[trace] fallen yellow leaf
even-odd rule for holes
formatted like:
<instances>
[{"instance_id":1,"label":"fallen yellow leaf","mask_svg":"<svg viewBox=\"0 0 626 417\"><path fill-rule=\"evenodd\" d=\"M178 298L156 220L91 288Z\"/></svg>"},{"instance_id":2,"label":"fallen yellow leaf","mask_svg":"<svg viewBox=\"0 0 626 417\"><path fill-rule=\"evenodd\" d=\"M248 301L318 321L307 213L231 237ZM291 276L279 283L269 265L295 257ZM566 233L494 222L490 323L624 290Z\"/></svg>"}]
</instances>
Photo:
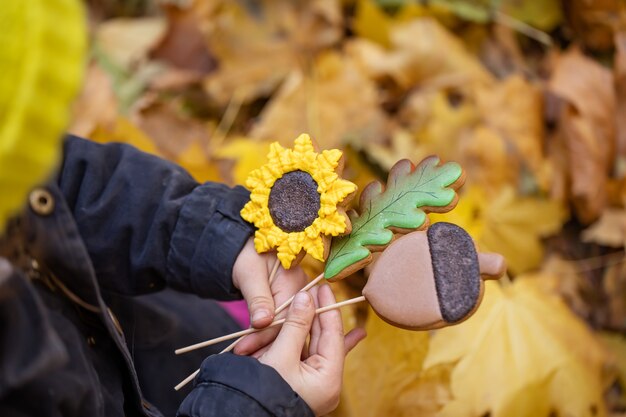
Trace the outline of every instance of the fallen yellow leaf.
<instances>
[{"instance_id":1,"label":"fallen yellow leaf","mask_svg":"<svg viewBox=\"0 0 626 417\"><path fill-rule=\"evenodd\" d=\"M176 157L175 162L188 171L196 181L201 182L212 181L217 182L222 181L218 170L216 166L210 162L206 149L199 142L195 141Z\"/></svg>"},{"instance_id":2,"label":"fallen yellow leaf","mask_svg":"<svg viewBox=\"0 0 626 417\"><path fill-rule=\"evenodd\" d=\"M129 144L137 148L142 151L159 156L163 155L152 140L147 135L125 118L120 116L116 120L114 124L111 128L99 125L90 133L88 137L95 142L100 143L116 142Z\"/></svg>"},{"instance_id":3,"label":"fallen yellow leaf","mask_svg":"<svg viewBox=\"0 0 626 417\"><path fill-rule=\"evenodd\" d=\"M418 380L423 361L428 349L428 332L412 332L394 327L383 321L370 309L366 329L368 335L346 359L342 405L343 415L353 417L376 417L385 416L394 417L408 414L400 414L397 401L398 396L411 397L409 390L413 390Z\"/></svg>"},{"instance_id":4,"label":"fallen yellow leaf","mask_svg":"<svg viewBox=\"0 0 626 417\"><path fill-rule=\"evenodd\" d=\"M364 39L357 39L348 43L348 50L367 71L370 76L375 79L390 77L401 87L405 89L439 78L455 78L464 83L475 82L488 82L492 80L492 76L485 70L477 58L466 49L460 40L449 32L433 18L419 18L392 26L390 34L391 50L387 51L382 46Z\"/></svg>"},{"instance_id":5,"label":"fallen yellow leaf","mask_svg":"<svg viewBox=\"0 0 626 417\"><path fill-rule=\"evenodd\" d=\"M424 364L424 369L443 364L455 364L451 377L452 394L454 399L442 409L441 416L482 416L489 412L492 417L508 416L547 416L552 410L560 416L604 416L605 412L602 396L607 384L603 370L611 359L594 334L557 298L541 291L535 283L542 278L520 277L512 284L502 286L496 282L487 282L484 301L476 314L465 323L438 331L432 339L428 355Z\"/></svg>"},{"instance_id":6,"label":"fallen yellow leaf","mask_svg":"<svg viewBox=\"0 0 626 417\"><path fill-rule=\"evenodd\" d=\"M244 102L248 102L260 96L268 96L287 76L294 68L298 68L319 50L335 43L340 39L342 32L342 18L339 3L335 0L294 1L290 0L266 0L248 4L222 1L219 7L214 7L205 17L204 27L209 48L219 61L219 69L208 76L205 83L207 93L224 106L236 92L241 95Z\"/></svg>"},{"instance_id":7,"label":"fallen yellow leaf","mask_svg":"<svg viewBox=\"0 0 626 417\"><path fill-rule=\"evenodd\" d=\"M214 151L214 157L218 159L223 159L236 161L232 170L232 180L234 184L244 185L249 174L254 170L261 167L266 161L266 156L269 150L270 141L257 141L247 138L239 137L229 141Z\"/></svg>"},{"instance_id":8,"label":"fallen yellow leaf","mask_svg":"<svg viewBox=\"0 0 626 417\"><path fill-rule=\"evenodd\" d=\"M320 54L314 62L309 75L299 70L293 72L261 113L259 123L250 131L253 137L270 140L277 140L286 145L303 132L308 132L322 149L340 148L347 140L357 138L362 142L382 141L387 125L387 118L378 105L379 98L374 84L366 78L350 58L334 51Z\"/></svg>"},{"instance_id":9,"label":"fallen yellow leaf","mask_svg":"<svg viewBox=\"0 0 626 417\"><path fill-rule=\"evenodd\" d=\"M430 213L431 222L448 221L463 227L477 242L481 250L501 253L506 259L509 270L516 274L536 268L543 260L543 247L541 238L558 232L566 218L565 211L559 202L533 197L518 197L512 188L507 187L489 195L482 187L474 186L464 191L455 210L445 214Z\"/></svg>"}]
</instances>

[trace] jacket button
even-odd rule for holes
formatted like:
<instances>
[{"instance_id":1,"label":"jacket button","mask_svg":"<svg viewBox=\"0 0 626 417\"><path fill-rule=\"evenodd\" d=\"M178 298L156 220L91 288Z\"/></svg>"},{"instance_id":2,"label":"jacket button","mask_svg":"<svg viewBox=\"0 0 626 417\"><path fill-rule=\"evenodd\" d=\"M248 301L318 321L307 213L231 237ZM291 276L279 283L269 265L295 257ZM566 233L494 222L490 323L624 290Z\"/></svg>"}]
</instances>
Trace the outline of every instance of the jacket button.
<instances>
[{"instance_id":1,"label":"jacket button","mask_svg":"<svg viewBox=\"0 0 626 417\"><path fill-rule=\"evenodd\" d=\"M42 188L37 188L30 193L29 198L29 203L33 211L37 214L42 216L46 216L50 215L53 211L55 206L55 202L52 194L48 191Z\"/></svg>"}]
</instances>

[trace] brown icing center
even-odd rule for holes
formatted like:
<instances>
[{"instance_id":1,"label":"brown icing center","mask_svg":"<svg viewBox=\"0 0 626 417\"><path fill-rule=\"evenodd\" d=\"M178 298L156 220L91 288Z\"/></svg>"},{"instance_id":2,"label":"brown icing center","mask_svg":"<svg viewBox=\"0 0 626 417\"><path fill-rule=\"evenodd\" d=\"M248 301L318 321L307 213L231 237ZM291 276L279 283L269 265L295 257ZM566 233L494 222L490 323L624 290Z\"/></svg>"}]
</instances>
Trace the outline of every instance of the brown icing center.
<instances>
[{"instance_id":1,"label":"brown icing center","mask_svg":"<svg viewBox=\"0 0 626 417\"><path fill-rule=\"evenodd\" d=\"M318 185L309 173L297 170L285 174L275 182L270 191L268 206L270 213L275 225L285 232L299 232L303 231L314 222L317 217L320 206L320 195L317 190Z\"/></svg>"}]
</instances>

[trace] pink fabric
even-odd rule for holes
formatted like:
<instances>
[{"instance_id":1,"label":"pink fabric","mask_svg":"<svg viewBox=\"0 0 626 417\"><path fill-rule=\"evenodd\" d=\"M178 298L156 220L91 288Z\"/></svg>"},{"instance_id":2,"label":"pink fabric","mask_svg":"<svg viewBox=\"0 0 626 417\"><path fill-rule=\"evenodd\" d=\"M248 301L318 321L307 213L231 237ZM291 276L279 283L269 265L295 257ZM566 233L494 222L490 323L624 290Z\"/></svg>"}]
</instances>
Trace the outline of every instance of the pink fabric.
<instances>
[{"instance_id":1,"label":"pink fabric","mask_svg":"<svg viewBox=\"0 0 626 417\"><path fill-rule=\"evenodd\" d=\"M239 301L220 302L220 304L231 316L242 328L249 328L250 324L249 314L246 303L243 299Z\"/></svg>"}]
</instances>

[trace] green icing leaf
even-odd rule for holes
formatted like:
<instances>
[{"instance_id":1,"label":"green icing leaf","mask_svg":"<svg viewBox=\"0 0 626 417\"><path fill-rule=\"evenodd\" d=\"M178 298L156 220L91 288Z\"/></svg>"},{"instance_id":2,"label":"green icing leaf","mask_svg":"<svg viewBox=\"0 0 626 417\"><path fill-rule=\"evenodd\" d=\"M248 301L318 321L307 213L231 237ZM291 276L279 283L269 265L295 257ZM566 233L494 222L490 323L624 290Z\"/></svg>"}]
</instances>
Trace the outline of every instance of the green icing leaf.
<instances>
[{"instance_id":1,"label":"green icing leaf","mask_svg":"<svg viewBox=\"0 0 626 417\"><path fill-rule=\"evenodd\" d=\"M452 162L439 166L439 159L433 156L423 160L413 171L411 161L403 160L396 163L389 173L386 190L377 182L371 183L362 192L360 202L360 214L351 213L352 231L349 235L333 238L330 254L327 260L324 274L327 279L332 279L349 267L371 256L370 247L383 247L389 244L393 237L393 231L398 229L411 230L423 227L427 219L425 211L430 208L439 211L446 211L452 208L456 195L455 188L461 185L462 169L458 164Z\"/></svg>"}]
</instances>

